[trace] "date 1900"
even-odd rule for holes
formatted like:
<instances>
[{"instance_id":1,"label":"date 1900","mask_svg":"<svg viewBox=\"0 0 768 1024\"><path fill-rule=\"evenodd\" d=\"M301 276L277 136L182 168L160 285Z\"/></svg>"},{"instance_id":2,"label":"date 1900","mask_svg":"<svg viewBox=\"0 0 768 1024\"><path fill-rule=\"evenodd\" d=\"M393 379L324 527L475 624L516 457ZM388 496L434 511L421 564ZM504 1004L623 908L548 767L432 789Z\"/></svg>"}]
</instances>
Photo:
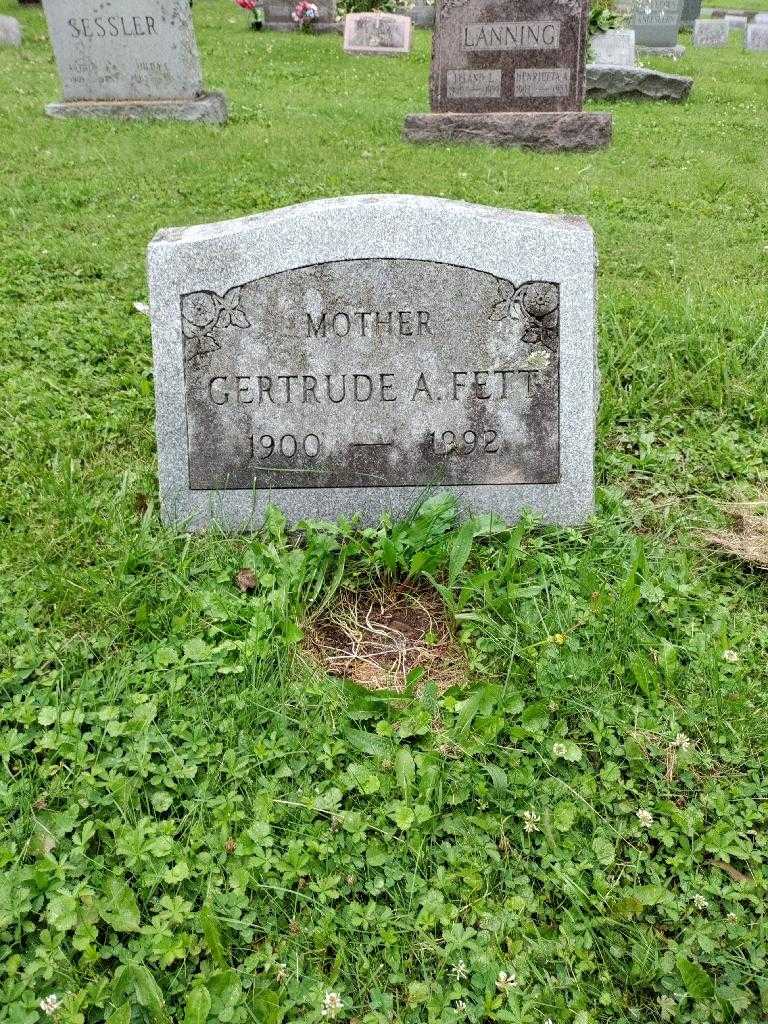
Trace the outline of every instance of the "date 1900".
<instances>
[{"instance_id":1,"label":"date 1900","mask_svg":"<svg viewBox=\"0 0 768 1024\"><path fill-rule=\"evenodd\" d=\"M445 430L439 435L432 431L427 435L430 443L432 452L437 455L452 455L465 456L477 451L482 454L494 454L500 452L501 442L496 431L488 429L480 433L473 430L467 430L459 434L451 430Z\"/></svg>"},{"instance_id":2,"label":"date 1900","mask_svg":"<svg viewBox=\"0 0 768 1024\"><path fill-rule=\"evenodd\" d=\"M286 459L291 459L300 454L311 460L316 458L320 451L320 441L317 435L311 434L298 438L292 434L285 434L281 436L275 436L268 434L262 434L258 438L253 434L250 438L250 458L268 459L277 454Z\"/></svg>"}]
</instances>

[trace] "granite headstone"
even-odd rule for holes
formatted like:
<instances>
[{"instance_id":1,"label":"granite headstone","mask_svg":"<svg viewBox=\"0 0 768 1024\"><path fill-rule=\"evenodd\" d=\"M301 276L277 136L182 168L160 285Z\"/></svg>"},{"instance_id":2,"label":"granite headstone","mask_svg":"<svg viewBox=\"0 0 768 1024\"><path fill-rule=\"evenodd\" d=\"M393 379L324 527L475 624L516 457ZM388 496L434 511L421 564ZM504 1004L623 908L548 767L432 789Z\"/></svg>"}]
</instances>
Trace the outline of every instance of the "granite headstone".
<instances>
[{"instance_id":1,"label":"granite headstone","mask_svg":"<svg viewBox=\"0 0 768 1024\"><path fill-rule=\"evenodd\" d=\"M691 29L696 19L700 18L702 4L702 0L684 0L681 17L681 26L687 29Z\"/></svg>"},{"instance_id":2,"label":"granite headstone","mask_svg":"<svg viewBox=\"0 0 768 1024\"><path fill-rule=\"evenodd\" d=\"M297 31L297 24L293 19L293 13L298 0L267 0L263 3L265 28L275 31ZM313 0L318 8L318 17L312 23L312 31L317 32L337 31L336 16L336 0Z\"/></svg>"},{"instance_id":3,"label":"granite headstone","mask_svg":"<svg viewBox=\"0 0 768 1024\"><path fill-rule=\"evenodd\" d=\"M759 12L755 14L755 15L753 20L755 24L768 24L768 12Z\"/></svg>"},{"instance_id":4,"label":"granite headstone","mask_svg":"<svg viewBox=\"0 0 768 1024\"><path fill-rule=\"evenodd\" d=\"M723 19L708 20L704 19L697 19L694 24L693 37L693 47L722 47L727 45L729 37L729 28Z\"/></svg>"},{"instance_id":5,"label":"granite headstone","mask_svg":"<svg viewBox=\"0 0 768 1024\"><path fill-rule=\"evenodd\" d=\"M597 389L595 334L595 249L591 227L580 217L523 213L425 197L386 195L321 200L229 222L161 231L149 246L149 270L161 503L164 521L199 530L214 522L231 531L256 526L269 502L280 506L291 520L358 515L370 523L386 512L403 516L430 486L452 491L463 506L513 519L528 507L550 522L579 523L592 511L594 438Z\"/></svg>"},{"instance_id":6,"label":"granite headstone","mask_svg":"<svg viewBox=\"0 0 768 1024\"><path fill-rule=\"evenodd\" d=\"M746 30L745 43L745 49L753 51L763 52L768 51L768 24L755 23L748 26Z\"/></svg>"},{"instance_id":7,"label":"granite headstone","mask_svg":"<svg viewBox=\"0 0 768 1024\"><path fill-rule=\"evenodd\" d=\"M598 32L591 37L590 44L591 54L593 62L600 65L635 66L635 35L632 29L615 29L603 32Z\"/></svg>"},{"instance_id":8,"label":"granite headstone","mask_svg":"<svg viewBox=\"0 0 768 1024\"><path fill-rule=\"evenodd\" d=\"M666 49L676 47L684 0L635 0L632 11L632 21L631 26L635 32L637 47Z\"/></svg>"},{"instance_id":9,"label":"granite headstone","mask_svg":"<svg viewBox=\"0 0 768 1024\"><path fill-rule=\"evenodd\" d=\"M45 111L55 117L91 116L226 121L226 101L221 93L204 93L201 69L188 0L44 0L44 8L62 86L62 102L49 104Z\"/></svg>"},{"instance_id":10,"label":"granite headstone","mask_svg":"<svg viewBox=\"0 0 768 1024\"><path fill-rule=\"evenodd\" d=\"M344 38L343 47L345 51L352 54L377 55L389 55L406 54L411 50L411 17L380 12L371 13L351 13L346 16L344 26Z\"/></svg>"},{"instance_id":11,"label":"granite headstone","mask_svg":"<svg viewBox=\"0 0 768 1024\"><path fill-rule=\"evenodd\" d=\"M22 43L22 30L19 21L13 17L0 15L0 45L8 45L16 47L20 47Z\"/></svg>"},{"instance_id":12,"label":"granite headstone","mask_svg":"<svg viewBox=\"0 0 768 1024\"><path fill-rule=\"evenodd\" d=\"M724 20L731 31L744 31L746 28L748 23L748 19L746 15L742 15L726 14Z\"/></svg>"},{"instance_id":13,"label":"granite headstone","mask_svg":"<svg viewBox=\"0 0 768 1024\"><path fill-rule=\"evenodd\" d=\"M430 77L430 115L408 115L403 135L410 141L480 141L498 145L523 145L546 149L589 149L608 144L611 136L611 115L584 112L586 37L590 0L438 0Z\"/></svg>"}]
</instances>

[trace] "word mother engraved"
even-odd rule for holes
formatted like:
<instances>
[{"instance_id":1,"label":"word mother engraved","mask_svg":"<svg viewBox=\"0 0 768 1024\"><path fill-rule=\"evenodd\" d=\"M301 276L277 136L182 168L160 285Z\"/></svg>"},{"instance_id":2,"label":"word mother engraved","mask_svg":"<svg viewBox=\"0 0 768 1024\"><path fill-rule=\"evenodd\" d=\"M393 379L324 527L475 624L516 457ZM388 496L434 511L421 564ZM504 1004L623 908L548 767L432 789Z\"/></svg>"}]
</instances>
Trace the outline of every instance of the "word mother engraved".
<instances>
[{"instance_id":1,"label":"word mother engraved","mask_svg":"<svg viewBox=\"0 0 768 1024\"><path fill-rule=\"evenodd\" d=\"M227 223L161 232L150 246L149 260L161 498L164 519L199 529L214 520L226 528L242 528L274 501L293 519L359 514L370 522L384 512L403 514L430 488L447 488L469 507L513 517L528 506L552 521L577 522L592 508L594 423L594 255L591 231L581 219L516 213L434 199L397 196L364 196L304 204Z\"/></svg>"},{"instance_id":2,"label":"word mother engraved","mask_svg":"<svg viewBox=\"0 0 768 1024\"><path fill-rule=\"evenodd\" d=\"M517 283L462 266L408 259L369 259L325 262L244 283L219 296L207 290L183 295L180 308L185 345L185 373L190 485L193 489L312 488L451 484L557 482L559 475L559 287L555 282L533 281Z\"/></svg>"}]
</instances>

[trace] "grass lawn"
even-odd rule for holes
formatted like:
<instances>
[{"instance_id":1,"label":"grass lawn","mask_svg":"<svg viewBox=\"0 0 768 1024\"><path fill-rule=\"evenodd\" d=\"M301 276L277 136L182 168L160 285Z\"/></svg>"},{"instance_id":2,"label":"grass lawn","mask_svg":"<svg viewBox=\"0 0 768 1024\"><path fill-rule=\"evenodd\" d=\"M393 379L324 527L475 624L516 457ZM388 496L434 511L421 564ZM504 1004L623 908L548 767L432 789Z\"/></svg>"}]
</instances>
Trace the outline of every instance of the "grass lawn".
<instances>
[{"instance_id":1,"label":"grass lawn","mask_svg":"<svg viewBox=\"0 0 768 1024\"><path fill-rule=\"evenodd\" d=\"M233 112L228 127L53 121L41 112L59 90L41 13L0 0L0 12L22 18L25 47L0 51L0 351L3 481L0 502L1 781L0 1022L27 1024L45 1018L37 1003L56 992L59 1022L308 1022L521 1022L761 1022L768 1012L767 576L710 551L700 532L723 524L722 502L765 494L768 450L768 149L768 55L691 48L672 69L696 78L687 105L614 104L615 144L603 153L559 156L481 149L407 147L398 137L405 113L427 109L429 35L419 31L409 59L345 58L338 38L248 33L245 15L229 3L199 0L194 9L208 85L226 89ZM317 197L384 191L430 194L519 209L584 214L595 228L598 249L601 388L598 513L582 530L462 520L438 494L407 522L359 531L348 523L310 525L301 542L275 510L259 537L183 537L158 524L149 321L132 307L146 298L145 245L158 228L221 219ZM431 633L401 692L367 692L322 671L306 641L350 628L364 592L438 609L456 635ZM441 688L443 657L429 659L429 646L447 642L461 685ZM254 573L244 593L232 579L244 567Z\"/></svg>"}]
</instances>

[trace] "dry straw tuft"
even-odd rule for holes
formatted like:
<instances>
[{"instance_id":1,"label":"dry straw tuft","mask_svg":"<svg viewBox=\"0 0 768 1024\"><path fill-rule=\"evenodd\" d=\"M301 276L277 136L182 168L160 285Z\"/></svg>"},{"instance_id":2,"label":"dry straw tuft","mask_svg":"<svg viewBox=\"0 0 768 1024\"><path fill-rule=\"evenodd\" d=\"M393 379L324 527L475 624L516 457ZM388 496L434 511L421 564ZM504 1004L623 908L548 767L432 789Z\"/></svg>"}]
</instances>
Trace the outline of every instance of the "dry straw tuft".
<instances>
[{"instance_id":1,"label":"dry straw tuft","mask_svg":"<svg viewBox=\"0 0 768 1024\"><path fill-rule=\"evenodd\" d=\"M724 510L730 522L731 529L723 532L715 531L704 533L704 538L721 552L736 558L756 568L768 569L768 498L752 502L733 503L725 506Z\"/></svg>"},{"instance_id":2,"label":"dry straw tuft","mask_svg":"<svg viewBox=\"0 0 768 1024\"><path fill-rule=\"evenodd\" d=\"M465 682L467 671L466 659L454 636L443 603L434 591L408 584L397 585L354 592L342 592L332 606L306 628L304 649L311 659L329 674L349 680L372 690L390 690L402 692L411 673L420 668L418 688L432 681L440 692Z\"/></svg>"}]
</instances>

